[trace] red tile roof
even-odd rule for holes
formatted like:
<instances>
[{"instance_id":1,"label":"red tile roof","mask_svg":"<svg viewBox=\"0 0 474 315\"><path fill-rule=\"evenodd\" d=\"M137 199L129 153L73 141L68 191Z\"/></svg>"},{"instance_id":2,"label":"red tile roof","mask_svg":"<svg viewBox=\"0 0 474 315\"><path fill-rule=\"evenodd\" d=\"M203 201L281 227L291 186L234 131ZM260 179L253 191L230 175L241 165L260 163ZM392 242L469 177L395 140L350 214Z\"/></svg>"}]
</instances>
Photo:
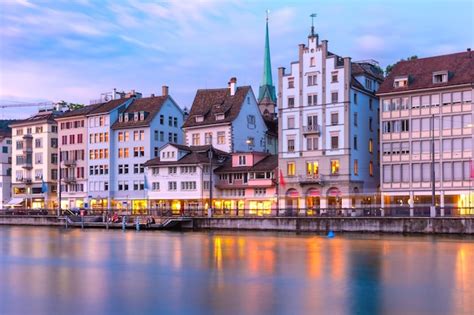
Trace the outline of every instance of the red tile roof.
<instances>
[{"instance_id":1,"label":"red tile roof","mask_svg":"<svg viewBox=\"0 0 474 315\"><path fill-rule=\"evenodd\" d=\"M195 97L188 117L183 126L184 128L188 127L201 126L219 123L232 122L238 115L245 100L246 96L251 89L251 86L241 86L236 89L235 95L231 96L229 88L215 89L202 89L198 90ZM222 120L216 120L216 114L225 114L225 118ZM203 122L196 122L196 116L203 116Z\"/></svg>"},{"instance_id":2,"label":"red tile roof","mask_svg":"<svg viewBox=\"0 0 474 315\"><path fill-rule=\"evenodd\" d=\"M104 114L109 112L128 101L130 101L130 98L122 98L120 99L112 100L105 103L101 103L100 106L99 106L88 113L92 115L97 114Z\"/></svg>"},{"instance_id":3,"label":"red tile roof","mask_svg":"<svg viewBox=\"0 0 474 315\"><path fill-rule=\"evenodd\" d=\"M47 111L45 112L40 112L26 119L20 120L18 120L14 122L9 125L10 127L18 125L33 124L40 122L42 122L55 123L55 119L63 114L61 112L51 111Z\"/></svg>"},{"instance_id":4,"label":"red tile roof","mask_svg":"<svg viewBox=\"0 0 474 315\"><path fill-rule=\"evenodd\" d=\"M466 84L472 84L474 81L474 57L471 51L417 59L406 61L401 61L396 64L377 92L378 95L386 93L399 92L430 88L434 88ZM444 83L433 83L433 73L440 71L449 71L448 82ZM399 88L394 88L394 78L405 76L409 76L409 82L408 86Z\"/></svg>"},{"instance_id":5,"label":"red tile roof","mask_svg":"<svg viewBox=\"0 0 474 315\"><path fill-rule=\"evenodd\" d=\"M161 161L160 157L155 158L150 160L145 163L145 166L162 166L185 165L208 164L209 162L208 152L210 148L210 145L196 146L188 146L176 144L169 144L181 150L185 150L190 152L177 161ZM212 148L215 153L213 158L213 162L215 165L222 164L218 157L227 157L230 155L228 153Z\"/></svg>"},{"instance_id":6,"label":"red tile roof","mask_svg":"<svg viewBox=\"0 0 474 315\"><path fill-rule=\"evenodd\" d=\"M73 110L69 110L65 112L61 116L56 118L57 119L61 119L80 116L86 115L93 111L97 109L104 104L101 103L97 104L96 104L85 106L82 108L77 109Z\"/></svg>"}]
</instances>

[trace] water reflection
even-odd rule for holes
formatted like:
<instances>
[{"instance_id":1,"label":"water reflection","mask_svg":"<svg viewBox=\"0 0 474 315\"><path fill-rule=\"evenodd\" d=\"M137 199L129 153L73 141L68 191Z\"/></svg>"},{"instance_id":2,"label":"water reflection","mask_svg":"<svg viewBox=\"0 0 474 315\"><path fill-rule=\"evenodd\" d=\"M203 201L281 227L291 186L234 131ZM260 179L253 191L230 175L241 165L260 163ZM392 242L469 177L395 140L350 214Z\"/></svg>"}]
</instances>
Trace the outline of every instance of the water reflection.
<instances>
[{"instance_id":1,"label":"water reflection","mask_svg":"<svg viewBox=\"0 0 474 315\"><path fill-rule=\"evenodd\" d=\"M471 239L380 236L338 236L334 240L312 235L296 236L292 234L252 233L210 233L128 232L93 230L64 230L41 228L0 227L0 314L264 314L471 314L474 310L474 244Z\"/></svg>"}]
</instances>

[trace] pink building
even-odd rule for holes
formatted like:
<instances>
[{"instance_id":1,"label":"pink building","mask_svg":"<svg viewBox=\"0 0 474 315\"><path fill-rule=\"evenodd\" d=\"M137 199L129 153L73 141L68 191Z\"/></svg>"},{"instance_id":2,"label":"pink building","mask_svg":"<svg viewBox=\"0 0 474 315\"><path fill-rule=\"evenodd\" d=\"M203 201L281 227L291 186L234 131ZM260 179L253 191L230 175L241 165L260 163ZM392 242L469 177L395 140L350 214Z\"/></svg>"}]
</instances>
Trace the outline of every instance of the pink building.
<instances>
[{"instance_id":1,"label":"pink building","mask_svg":"<svg viewBox=\"0 0 474 315\"><path fill-rule=\"evenodd\" d=\"M243 214L244 209L247 213L261 216L270 214L276 211L277 207L277 198L276 171L278 164L278 156L257 152L239 152L232 154L232 158L227 161L224 165L214 171L217 176L216 187L216 196L214 205L216 210L229 210L232 215L239 209L239 214Z\"/></svg>"}]
</instances>

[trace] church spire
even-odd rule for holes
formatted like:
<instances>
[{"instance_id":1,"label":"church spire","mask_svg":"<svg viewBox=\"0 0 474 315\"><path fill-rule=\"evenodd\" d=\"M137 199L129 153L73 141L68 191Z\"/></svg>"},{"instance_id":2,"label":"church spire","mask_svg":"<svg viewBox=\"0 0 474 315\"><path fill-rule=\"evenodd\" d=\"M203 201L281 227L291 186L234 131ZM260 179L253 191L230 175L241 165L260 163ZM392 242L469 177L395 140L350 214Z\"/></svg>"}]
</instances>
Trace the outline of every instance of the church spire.
<instances>
[{"instance_id":1,"label":"church spire","mask_svg":"<svg viewBox=\"0 0 474 315\"><path fill-rule=\"evenodd\" d=\"M264 61L264 67L263 76L261 84L259 91L259 103L266 99L267 103L269 101L276 103L276 99L275 88L273 85L271 65L269 38L268 15L269 11L267 9L266 26L265 44Z\"/></svg>"}]
</instances>

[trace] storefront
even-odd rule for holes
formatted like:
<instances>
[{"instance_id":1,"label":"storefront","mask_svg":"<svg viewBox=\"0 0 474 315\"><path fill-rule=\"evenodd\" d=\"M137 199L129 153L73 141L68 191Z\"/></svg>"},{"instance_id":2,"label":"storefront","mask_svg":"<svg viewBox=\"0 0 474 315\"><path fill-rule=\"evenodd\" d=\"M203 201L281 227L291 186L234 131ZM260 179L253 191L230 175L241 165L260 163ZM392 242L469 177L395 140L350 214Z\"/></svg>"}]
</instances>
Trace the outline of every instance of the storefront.
<instances>
[{"instance_id":1,"label":"storefront","mask_svg":"<svg viewBox=\"0 0 474 315\"><path fill-rule=\"evenodd\" d=\"M307 211L308 215L318 214L320 209L321 198L320 196L321 194L319 189L313 188L309 188L306 194L306 203Z\"/></svg>"},{"instance_id":2,"label":"storefront","mask_svg":"<svg viewBox=\"0 0 474 315\"><path fill-rule=\"evenodd\" d=\"M252 215L263 216L272 214L272 201L268 200L265 200L261 201L249 201L249 214Z\"/></svg>"},{"instance_id":3,"label":"storefront","mask_svg":"<svg viewBox=\"0 0 474 315\"><path fill-rule=\"evenodd\" d=\"M290 189L286 192L285 201L285 205L287 210L297 210L299 207L299 192L295 189Z\"/></svg>"},{"instance_id":4,"label":"storefront","mask_svg":"<svg viewBox=\"0 0 474 315\"><path fill-rule=\"evenodd\" d=\"M341 191L337 188L335 187L331 187L327 192L327 202L328 208L337 209L341 209L342 207L342 195Z\"/></svg>"}]
</instances>

